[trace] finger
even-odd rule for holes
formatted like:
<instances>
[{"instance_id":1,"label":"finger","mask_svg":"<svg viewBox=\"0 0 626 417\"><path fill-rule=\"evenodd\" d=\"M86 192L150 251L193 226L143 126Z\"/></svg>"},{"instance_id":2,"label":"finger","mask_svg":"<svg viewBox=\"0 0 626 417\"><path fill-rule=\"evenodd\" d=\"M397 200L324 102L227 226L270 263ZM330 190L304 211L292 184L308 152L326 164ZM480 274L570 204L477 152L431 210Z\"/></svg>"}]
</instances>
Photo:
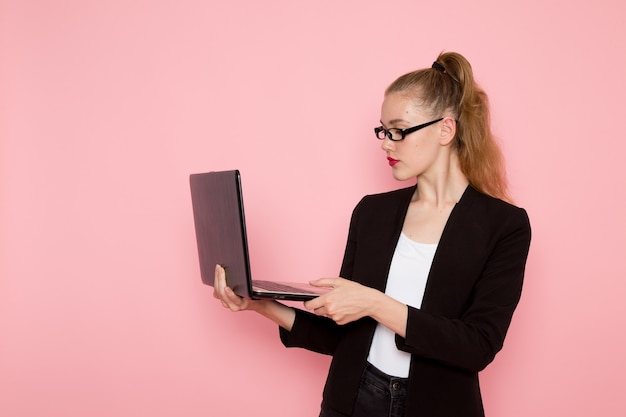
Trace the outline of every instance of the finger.
<instances>
[{"instance_id":1,"label":"finger","mask_svg":"<svg viewBox=\"0 0 626 417\"><path fill-rule=\"evenodd\" d=\"M220 290L220 287L217 281L214 282L213 291L213 297L217 299L221 299L223 298L222 293Z\"/></svg>"},{"instance_id":2,"label":"finger","mask_svg":"<svg viewBox=\"0 0 626 417\"><path fill-rule=\"evenodd\" d=\"M311 300L304 302L304 307L308 310L314 311L319 308L323 306L324 304L323 300L319 300L324 296L322 295Z\"/></svg>"},{"instance_id":3,"label":"finger","mask_svg":"<svg viewBox=\"0 0 626 417\"><path fill-rule=\"evenodd\" d=\"M216 298L223 299L227 296L225 291L229 288L226 281L226 274L225 270L219 263L216 267L216 272L214 282L214 294Z\"/></svg>"},{"instance_id":4,"label":"finger","mask_svg":"<svg viewBox=\"0 0 626 417\"><path fill-rule=\"evenodd\" d=\"M238 311L242 309L242 300L237 297L232 297L232 295L229 295L227 291L223 294L223 298L220 299L222 306L232 311Z\"/></svg>"},{"instance_id":5,"label":"finger","mask_svg":"<svg viewBox=\"0 0 626 417\"><path fill-rule=\"evenodd\" d=\"M320 279L314 280L309 282L310 285L318 287L332 287L334 288L337 284L339 279L335 278L322 278Z\"/></svg>"},{"instance_id":6,"label":"finger","mask_svg":"<svg viewBox=\"0 0 626 417\"><path fill-rule=\"evenodd\" d=\"M323 306L318 308L317 308L313 310L314 314L318 315L319 316L327 317L327 313L325 308Z\"/></svg>"},{"instance_id":7,"label":"finger","mask_svg":"<svg viewBox=\"0 0 626 417\"><path fill-rule=\"evenodd\" d=\"M224 281L222 278L223 276L223 268L218 264L215 266L214 279L213 285L215 293L219 293L221 292L221 288Z\"/></svg>"},{"instance_id":8,"label":"finger","mask_svg":"<svg viewBox=\"0 0 626 417\"><path fill-rule=\"evenodd\" d=\"M229 286L224 289L224 293L229 301L233 303L238 305L241 304L242 298L237 295Z\"/></svg>"},{"instance_id":9,"label":"finger","mask_svg":"<svg viewBox=\"0 0 626 417\"><path fill-rule=\"evenodd\" d=\"M231 308L232 301L228 295L226 291L228 288L225 281L225 270L220 265L216 265L215 272L215 276L213 286L214 289L213 296L221 301L224 307Z\"/></svg>"},{"instance_id":10,"label":"finger","mask_svg":"<svg viewBox=\"0 0 626 417\"><path fill-rule=\"evenodd\" d=\"M230 305L233 310L237 311L242 310L246 310L249 305L249 300L238 295L229 287L225 287L225 293L227 297L227 301Z\"/></svg>"}]
</instances>

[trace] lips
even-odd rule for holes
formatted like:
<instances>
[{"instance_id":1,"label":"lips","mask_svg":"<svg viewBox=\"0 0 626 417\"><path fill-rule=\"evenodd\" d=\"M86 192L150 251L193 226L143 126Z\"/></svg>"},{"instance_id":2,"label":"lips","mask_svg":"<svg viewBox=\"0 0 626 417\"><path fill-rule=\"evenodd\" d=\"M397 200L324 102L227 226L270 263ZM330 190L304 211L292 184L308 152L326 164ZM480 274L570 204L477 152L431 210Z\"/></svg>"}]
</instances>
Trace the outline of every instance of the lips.
<instances>
[{"instance_id":1,"label":"lips","mask_svg":"<svg viewBox=\"0 0 626 417\"><path fill-rule=\"evenodd\" d=\"M395 159L394 158L388 157L387 157L388 162L391 167L392 167L398 163L400 161Z\"/></svg>"}]
</instances>

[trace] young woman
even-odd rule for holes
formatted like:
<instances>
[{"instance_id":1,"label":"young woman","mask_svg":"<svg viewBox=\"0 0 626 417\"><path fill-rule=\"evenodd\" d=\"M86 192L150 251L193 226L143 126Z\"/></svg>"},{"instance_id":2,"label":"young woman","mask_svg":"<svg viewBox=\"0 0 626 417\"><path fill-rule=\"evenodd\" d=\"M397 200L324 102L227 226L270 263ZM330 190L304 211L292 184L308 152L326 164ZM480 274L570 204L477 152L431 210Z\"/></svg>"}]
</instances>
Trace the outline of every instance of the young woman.
<instances>
[{"instance_id":1,"label":"young woman","mask_svg":"<svg viewBox=\"0 0 626 417\"><path fill-rule=\"evenodd\" d=\"M431 67L405 74L392 83L385 92L379 128L374 129L396 180L416 179L416 186L363 198L353 212L340 277L318 279L313 285L332 287L331 291L304 304L306 310L295 309L273 301L254 301L236 296L226 284L225 271L217 265L213 295L232 311L253 310L278 323L282 342L289 347L300 347L333 356L323 396L321 417L444 416L484 416L478 376L500 350L520 295L531 235L527 212L509 203L501 153L490 130L487 96L476 83L469 62L458 53L442 53Z\"/></svg>"}]
</instances>

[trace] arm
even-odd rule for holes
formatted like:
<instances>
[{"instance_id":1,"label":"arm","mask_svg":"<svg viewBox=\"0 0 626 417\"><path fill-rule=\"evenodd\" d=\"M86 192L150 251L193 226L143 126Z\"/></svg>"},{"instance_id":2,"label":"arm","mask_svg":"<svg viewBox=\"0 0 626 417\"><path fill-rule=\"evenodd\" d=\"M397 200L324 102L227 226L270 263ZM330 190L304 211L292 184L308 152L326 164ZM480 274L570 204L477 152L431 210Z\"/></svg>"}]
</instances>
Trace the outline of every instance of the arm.
<instances>
[{"instance_id":1,"label":"arm","mask_svg":"<svg viewBox=\"0 0 626 417\"><path fill-rule=\"evenodd\" d=\"M473 371L480 371L490 363L501 348L514 311L520 298L525 267L531 235L527 214L519 208L497 234L485 261L473 283L467 304L458 315L442 314L433 307L434 303L448 302L437 300L421 309L409 307L405 337L396 336L396 344L399 349L419 356Z\"/></svg>"},{"instance_id":2,"label":"arm","mask_svg":"<svg viewBox=\"0 0 626 417\"><path fill-rule=\"evenodd\" d=\"M328 319L317 317L301 310L292 308L273 300L253 300L239 297L226 284L225 270L217 264L215 271L214 288L214 297L221 301L222 305L234 312L245 311L253 311L271 320L279 326L281 340L287 347L301 347L321 353L332 354L339 339L337 325Z\"/></svg>"},{"instance_id":3,"label":"arm","mask_svg":"<svg viewBox=\"0 0 626 417\"><path fill-rule=\"evenodd\" d=\"M316 315L329 317L341 324L349 323L365 316L369 316L397 333L396 342L399 349L423 358L434 360L456 367L473 371L481 370L490 363L501 348L514 311L520 298L524 271L530 240L530 227L526 213L520 209L500 213L500 221L494 220L478 221L468 225L468 217L459 217L455 233L471 238L461 238L463 245L457 246L459 239L453 238L454 246L447 242L448 248L441 248L444 253L438 266L432 265L436 270L421 309L409 307L390 298L380 291L348 280L336 278L318 280L312 284L334 286L333 291L306 303L305 307L312 309Z\"/></svg>"},{"instance_id":4,"label":"arm","mask_svg":"<svg viewBox=\"0 0 626 417\"><path fill-rule=\"evenodd\" d=\"M405 338L408 313L408 307L402 303L377 290L343 278L325 278L311 282L312 285L332 287L333 290L304 304L306 308L313 311L316 315L330 318L339 325L344 325L364 317L368 316L392 330L399 335Z\"/></svg>"}]
</instances>

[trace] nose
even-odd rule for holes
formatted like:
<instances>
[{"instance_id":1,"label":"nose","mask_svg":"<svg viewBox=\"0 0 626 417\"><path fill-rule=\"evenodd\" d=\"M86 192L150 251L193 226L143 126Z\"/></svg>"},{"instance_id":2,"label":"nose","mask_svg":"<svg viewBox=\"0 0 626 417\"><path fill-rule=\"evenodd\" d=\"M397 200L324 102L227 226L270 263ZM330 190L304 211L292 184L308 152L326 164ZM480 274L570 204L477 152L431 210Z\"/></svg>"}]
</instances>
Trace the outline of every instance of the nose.
<instances>
[{"instance_id":1,"label":"nose","mask_svg":"<svg viewBox=\"0 0 626 417\"><path fill-rule=\"evenodd\" d=\"M392 149L394 145L392 144L395 142L391 141L388 137L385 137L382 141L381 145L381 149L386 152Z\"/></svg>"}]
</instances>

